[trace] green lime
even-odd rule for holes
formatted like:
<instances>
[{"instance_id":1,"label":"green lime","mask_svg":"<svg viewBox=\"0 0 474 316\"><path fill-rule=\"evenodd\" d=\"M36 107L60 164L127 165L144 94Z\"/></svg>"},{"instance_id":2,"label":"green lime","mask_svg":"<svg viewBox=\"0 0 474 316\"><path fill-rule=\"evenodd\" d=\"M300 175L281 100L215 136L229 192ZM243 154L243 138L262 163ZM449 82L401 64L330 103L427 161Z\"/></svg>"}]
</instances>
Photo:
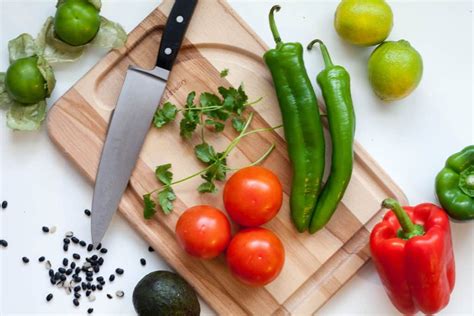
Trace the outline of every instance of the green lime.
<instances>
[{"instance_id":1,"label":"green lime","mask_svg":"<svg viewBox=\"0 0 474 316\"><path fill-rule=\"evenodd\" d=\"M384 41L390 33L393 26L393 15L390 6L383 0L342 0L338 7L335 14L334 25L337 32L341 38L353 44L363 46L370 46L378 44Z\"/></svg>"},{"instance_id":2,"label":"green lime","mask_svg":"<svg viewBox=\"0 0 474 316\"><path fill-rule=\"evenodd\" d=\"M375 93L383 100L389 101L402 99L410 94L418 85L422 77L423 71L423 63L421 55L412 47L408 41L404 40L392 41L385 42L378 46L372 53L369 59L368 66L368 70L369 80Z\"/></svg>"}]
</instances>

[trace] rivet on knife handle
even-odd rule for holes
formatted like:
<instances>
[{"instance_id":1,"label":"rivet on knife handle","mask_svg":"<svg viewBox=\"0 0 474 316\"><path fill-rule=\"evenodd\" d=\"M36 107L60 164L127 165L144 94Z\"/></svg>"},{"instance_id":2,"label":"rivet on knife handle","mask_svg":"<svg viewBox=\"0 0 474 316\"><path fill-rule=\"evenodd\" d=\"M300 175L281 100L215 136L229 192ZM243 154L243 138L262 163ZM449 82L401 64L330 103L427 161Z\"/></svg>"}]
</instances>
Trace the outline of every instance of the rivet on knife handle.
<instances>
[{"instance_id":1,"label":"rivet on knife handle","mask_svg":"<svg viewBox=\"0 0 474 316\"><path fill-rule=\"evenodd\" d=\"M174 5L168 18L162 38L157 59L156 66L169 70L171 70L180 48L186 31L198 0L176 0Z\"/></svg>"}]
</instances>

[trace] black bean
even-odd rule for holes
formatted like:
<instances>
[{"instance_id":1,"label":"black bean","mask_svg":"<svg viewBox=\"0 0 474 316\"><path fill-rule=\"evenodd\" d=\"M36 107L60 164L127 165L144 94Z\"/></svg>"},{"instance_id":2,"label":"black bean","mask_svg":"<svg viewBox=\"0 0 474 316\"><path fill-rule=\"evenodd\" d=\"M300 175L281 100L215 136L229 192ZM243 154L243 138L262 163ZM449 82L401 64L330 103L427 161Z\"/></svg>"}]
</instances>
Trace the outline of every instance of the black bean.
<instances>
[{"instance_id":1,"label":"black bean","mask_svg":"<svg viewBox=\"0 0 474 316\"><path fill-rule=\"evenodd\" d=\"M97 285L92 285L91 288L92 291L95 291L97 287L95 286Z\"/></svg>"},{"instance_id":2,"label":"black bean","mask_svg":"<svg viewBox=\"0 0 474 316\"><path fill-rule=\"evenodd\" d=\"M111 299L114 297L110 294L107 294L107 296L110 300Z\"/></svg>"},{"instance_id":3,"label":"black bean","mask_svg":"<svg viewBox=\"0 0 474 316\"><path fill-rule=\"evenodd\" d=\"M86 216L91 216L91 211L89 209L85 209L84 212Z\"/></svg>"},{"instance_id":4,"label":"black bean","mask_svg":"<svg viewBox=\"0 0 474 316\"><path fill-rule=\"evenodd\" d=\"M99 243L96 248L96 250L100 250L102 248L102 244L100 243Z\"/></svg>"},{"instance_id":5,"label":"black bean","mask_svg":"<svg viewBox=\"0 0 474 316\"><path fill-rule=\"evenodd\" d=\"M65 276L64 274L60 276L60 280L62 281L66 281L67 278L66 275Z\"/></svg>"},{"instance_id":6,"label":"black bean","mask_svg":"<svg viewBox=\"0 0 474 316\"><path fill-rule=\"evenodd\" d=\"M56 280L54 278L54 277L50 279L51 284L54 285L56 284Z\"/></svg>"},{"instance_id":7,"label":"black bean","mask_svg":"<svg viewBox=\"0 0 474 316\"><path fill-rule=\"evenodd\" d=\"M82 290L86 290L87 288L87 284L84 282L82 282L81 285Z\"/></svg>"},{"instance_id":8,"label":"black bean","mask_svg":"<svg viewBox=\"0 0 474 316\"><path fill-rule=\"evenodd\" d=\"M28 263L29 263L29 259L27 257L23 257L22 260L25 264Z\"/></svg>"},{"instance_id":9,"label":"black bean","mask_svg":"<svg viewBox=\"0 0 474 316\"><path fill-rule=\"evenodd\" d=\"M102 284L98 284L97 286L97 290L102 291L103 289L103 285Z\"/></svg>"},{"instance_id":10,"label":"black bean","mask_svg":"<svg viewBox=\"0 0 474 316\"><path fill-rule=\"evenodd\" d=\"M76 267L76 263L75 262L71 262L70 267L70 268L75 269Z\"/></svg>"},{"instance_id":11,"label":"black bean","mask_svg":"<svg viewBox=\"0 0 474 316\"><path fill-rule=\"evenodd\" d=\"M8 202L7 201L3 201L1 205L2 209L6 209L8 205Z\"/></svg>"},{"instance_id":12,"label":"black bean","mask_svg":"<svg viewBox=\"0 0 474 316\"><path fill-rule=\"evenodd\" d=\"M68 276L72 274L73 273L73 269L67 269L66 271L66 275L68 275Z\"/></svg>"},{"instance_id":13,"label":"black bean","mask_svg":"<svg viewBox=\"0 0 474 316\"><path fill-rule=\"evenodd\" d=\"M73 303L76 307L80 305L79 300L75 298L73 301Z\"/></svg>"},{"instance_id":14,"label":"black bean","mask_svg":"<svg viewBox=\"0 0 474 316\"><path fill-rule=\"evenodd\" d=\"M92 286L93 285L89 282L88 284L87 282L86 288L89 290L91 290Z\"/></svg>"},{"instance_id":15,"label":"black bean","mask_svg":"<svg viewBox=\"0 0 474 316\"><path fill-rule=\"evenodd\" d=\"M92 282L93 281L93 277L88 277L90 276L86 277L86 279L88 282Z\"/></svg>"},{"instance_id":16,"label":"black bean","mask_svg":"<svg viewBox=\"0 0 474 316\"><path fill-rule=\"evenodd\" d=\"M104 261L104 260L102 257L98 259L98 263L99 265L103 265Z\"/></svg>"},{"instance_id":17,"label":"black bean","mask_svg":"<svg viewBox=\"0 0 474 316\"><path fill-rule=\"evenodd\" d=\"M109 281L112 282L115 280L115 275L113 274L112 273L109 277Z\"/></svg>"},{"instance_id":18,"label":"black bean","mask_svg":"<svg viewBox=\"0 0 474 316\"><path fill-rule=\"evenodd\" d=\"M93 308L89 308L87 311L88 314L92 314L94 310Z\"/></svg>"},{"instance_id":19,"label":"black bean","mask_svg":"<svg viewBox=\"0 0 474 316\"><path fill-rule=\"evenodd\" d=\"M81 290L81 286L77 285L79 286L74 287L74 292L79 292Z\"/></svg>"},{"instance_id":20,"label":"black bean","mask_svg":"<svg viewBox=\"0 0 474 316\"><path fill-rule=\"evenodd\" d=\"M78 276L76 276L72 279L74 279L74 282L79 283L82 281L82 278Z\"/></svg>"},{"instance_id":21,"label":"black bean","mask_svg":"<svg viewBox=\"0 0 474 316\"><path fill-rule=\"evenodd\" d=\"M76 244L80 243L79 242L79 239L77 237L73 236L72 238L71 236L71 241Z\"/></svg>"},{"instance_id":22,"label":"black bean","mask_svg":"<svg viewBox=\"0 0 474 316\"><path fill-rule=\"evenodd\" d=\"M54 271L55 270L51 269L49 271L49 275L52 279L54 276Z\"/></svg>"},{"instance_id":23,"label":"black bean","mask_svg":"<svg viewBox=\"0 0 474 316\"><path fill-rule=\"evenodd\" d=\"M150 245L148 248L149 253L150 252L154 252L154 250Z\"/></svg>"},{"instance_id":24,"label":"black bean","mask_svg":"<svg viewBox=\"0 0 474 316\"><path fill-rule=\"evenodd\" d=\"M47 295L46 298L46 299L48 302L52 300L53 296L53 294L51 293Z\"/></svg>"},{"instance_id":25,"label":"black bean","mask_svg":"<svg viewBox=\"0 0 474 316\"><path fill-rule=\"evenodd\" d=\"M63 258L63 261L62 262L64 267L67 267L69 263L68 259L67 258Z\"/></svg>"},{"instance_id":26,"label":"black bean","mask_svg":"<svg viewBox=\"0 0 474 316\"><path fill-rule=\"evenodd\" d=\"M91 277L93 276L93 272L91 271L87 271L86 274L86 276Z\"/></svg>"},{"instance_id":27,"label":"black bean","mask_svg":"<svg viewBox=\"0 0 474 316\"><path fill-rule=\"evenodd\" d=\"M42 230L44 233L48 233L50 230L48 227L44 226L43 225Z\"/></svg>"},{"instance_id":28,"label":"black bean","mask_svg":"<svg viewBox=\"0 0 474 316\"><path fill-rule=\"evenodd\" d=\"M140 261L141 265L144 266L146 265L146 260L143 258L141 258Z\"/></svg>"},{"instance_id":29,"label":"black bean","mask_svg":"<svg viewBox=\"0 0 474 316\"><path fill-rule=\"evenodd\" d=\"M39 263L40 262L44 262L45 261L45 257L43 256L42 256L38 258Z\"/></svg>"},{"instance_id":30,"label":"black bean","mask_svg":"<svg viewBox=\"0 0 474 316\"><path fill-rule=\"evenodd\" d=\"M75 260L79 260L81 258L79 254L75 253L74 252L73 257Z\"/></svg>"},{"instance_id":31,"label":"black bean","mask_svg":"<svg viewBox=\"0 0 474 316\"><path fill-rule=\"evenodd\" d=\"M98 273L100 271L100 267L96 265L96 266L93 267L93 271L96 273Z\"/></svg>"},{"instance_id":32,"label":"black bean","mask_svg":"<svg viewBox=\"0 0 474 316\"><path fill-rule=\"evenodd\" d=\"M120 275L124 274L124 270L120 268L117 268L115 271L116 273Z\"/></svg>"},{"instance_id":33,"label":"black bean","mask_svg":"<svg viewBox=\"0 0 474 316\"><path fill-rule=\"evenodd\" d=\"M89 252L93 250L93 245L91 244L89 244L87 248L88 253Z\"/></svg>"},{"instance_id":34,"label":"black bean","mask_svg":"<svg viewBox=\"0 0 474 316\"><path fill-rule=\"evenodd\" d=\"M85 294L86 294L87 297L89 297L91 293L90 289L89 291L88 289Z\"/></svg>"},{"instance_id":35,"label":"black bean","mask_svg":"<svg viewBox=\"0 0 474 316\"><path fill-rule=\"evenodd\" d=\"M78 299L81 297L81 294L77 292L75 294L74 292L74 297Z\"/></svg>"},{"instance_id":36,"label":"black bean","mask_svg":"<svg viewBox=\"0 0 474 316\"><path fill-rule=\"evenodd\" d=\"M1 241L0 239L0 246L4 247L4 248L8 247L8 242L7 241L2 239Z\"/></svg>"},{"instance_id":37,"label":"black bean","mask_svg":"<svg viewBox=\"0 0 474 316\"><path fill-rule=\"evenodd\" d=\"M75 270L75 274L79 274L81 270L81 267L76 267Z\"/></svg>"},{"instance_id":38,"label":"black bean","mask_svg":"<svg viewBox=\"0 0 474 316\"><path fill-rule=\"evenodd\" d=\"M82 240L79 242L80 246L84 247L88 244L84 241Z\"/></svg>"},{"instance_id":39,"label":"black bean","mask_svg":"<svg viewBox=\"0 0 474 316\"><path fill-rule=\"evenodd\" d=\"M63 246L63 249L66 253L68 250L68 245L66 242Z\"/></svg>"},{"instance_id":40,"label":"black bean","mask_svg":"<svg viewBox=\"0 0 474 316\"><path fill-rule=\"evenodd\" d=\"M59 272L56 272L54 276L55 281L56 280L59 280L61 275Z\"/></svg>"},{"instance_id":41,"label":"black bean","mask_svg":"<svg viewBox=\"0 0 474 316\"><path fill-rule=\"evenodd\" d=\"M96 278L97 282L101 282L105 280L104 279L102 276L100 276Z\"/></svg>"},{"instance_id":42,"label":"black bean","mask_svg":"<svg viewBox=\"0 0 474 316\"><path fill-rule=\"evenodd\" d=\"M68 238L64 238L63 240L64 244L70 244L71 240Z\"/></svg>"},{"instance_id":43,"label":"black bean","mask_svg":"<svg viewBox=\"0 0 474 316\"><path fill-rule=\"evenodd\" d=\"M101 248L103 249L100 249L100 253L105 254L109 251L105 248Z\"/></svg>"},{"instance_id":44,"label":"black bean","mask_svg":"<svg viewBox=\"0 0 474 316\"><path fill-rule=\"evenodd\" d=\"M66 269L62 267L60 267L59 269L58 267L58 272L62 274L66 273Z\"/></svg>"},{"instance_id":45,"label":"black bean","mask_svg":"<svg viewBox=\"0 0 474 316\"><path fill-rule=\"evenodd\" d=\"M89 258L93 261L94 261L98 260L98 256L97 255L93 255L93 256Z\"/></svg>"}]
</instances>

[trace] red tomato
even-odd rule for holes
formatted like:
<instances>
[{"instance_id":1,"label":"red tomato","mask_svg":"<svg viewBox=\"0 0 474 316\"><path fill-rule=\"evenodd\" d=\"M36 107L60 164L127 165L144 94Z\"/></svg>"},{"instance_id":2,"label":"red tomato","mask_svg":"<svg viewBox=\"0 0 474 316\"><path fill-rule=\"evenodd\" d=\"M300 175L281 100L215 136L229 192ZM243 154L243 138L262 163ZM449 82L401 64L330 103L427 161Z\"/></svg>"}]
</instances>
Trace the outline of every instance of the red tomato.
<instances>
[{"instance_id":1,"label":"red tomato","mask_svg":"<svg viewBox=\"0 0 474 316\"><path fill-rule=\"evenodd\" d=\"M262 286L267 284L274 280L280 273L285 261L285 253L283 245L279 238L272 232L264 228L249 228L238 232L231 241L227 250L227 263L233 275L243 283L253 286Z\"/></svg>"},{"instance_id":2,"label":"red tomato","mask_svg":"<svg viewBox=\"0 0 474 316\"><path fill-rule=\"evenodd\" d=\"M229 221L223 212L213 207L205 205L199 205L190 208L183 213L178 220L176 227L176 234L178 242L185 251L191 255L201 258L206 259L214 258L224 251L228 244L231 238L231 227Z\"/></svg>"},{"instance_id":3,"label":"red tomato","mask_svg":"<svg viewBox=\"0 0 474 316\"><path fill-rule=\"evenodd\" d=\"M231 218L237 223L243 226L250 227L262 225L271 220L278 212L282 204L283 193L281 183L275 174L266 168L254 166L242 169L232 175L225 185L223 197L226 210Z\"/></svg>"}]
</instances>

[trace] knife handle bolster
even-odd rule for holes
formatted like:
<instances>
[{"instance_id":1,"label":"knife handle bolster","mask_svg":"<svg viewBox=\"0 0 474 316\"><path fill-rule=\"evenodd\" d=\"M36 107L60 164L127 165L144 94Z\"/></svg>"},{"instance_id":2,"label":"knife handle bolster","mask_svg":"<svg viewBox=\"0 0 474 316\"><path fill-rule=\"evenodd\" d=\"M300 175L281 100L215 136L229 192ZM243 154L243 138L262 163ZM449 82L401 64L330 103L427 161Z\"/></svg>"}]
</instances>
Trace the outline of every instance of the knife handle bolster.
<instances>
[{"instance_id":1,"label":"knife handle bolster","mask_svg":"<svg viewBox=\"0 0 474 316\"><path fill-rule=\"evenodd\" d=\"M176 0L173 6L162 35L160 46L157 59L156 66L166 69L170 71L177 56L196 5L198 0Z\"/></svg>"}]
</instances>

